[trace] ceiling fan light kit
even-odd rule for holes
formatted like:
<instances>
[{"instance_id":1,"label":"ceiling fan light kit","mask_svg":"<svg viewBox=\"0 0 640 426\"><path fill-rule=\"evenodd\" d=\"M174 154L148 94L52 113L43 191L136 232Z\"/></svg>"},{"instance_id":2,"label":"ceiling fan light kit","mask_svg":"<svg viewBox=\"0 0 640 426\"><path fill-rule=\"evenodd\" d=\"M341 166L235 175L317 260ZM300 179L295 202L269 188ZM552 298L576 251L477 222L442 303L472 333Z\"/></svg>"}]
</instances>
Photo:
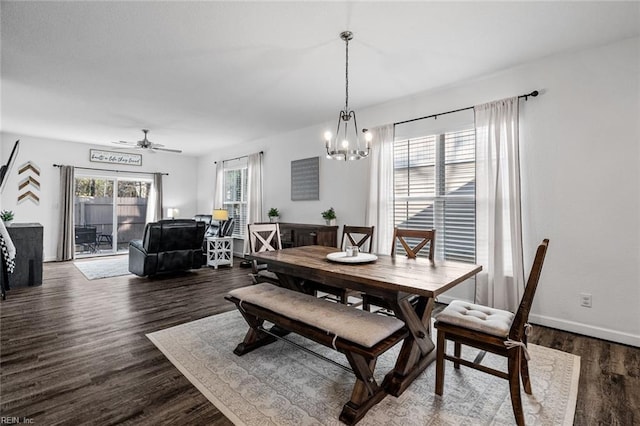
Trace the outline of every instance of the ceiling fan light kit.
<instances>
[{"instance_id":1,"label":"ceiling fan light kit","mask_svg":"<svg viewBox=\"0 0 640 426\"><path fill-rule=\"evenodd\" d=\"M353 33L349 31L345 31L340 34L340 38L345 42L346 48L345 73L345 107L339 114L337 128L335 137L328 130L324 135L327 158L346 161L366 158L369 154L372 135L367 129L363 129L364 139L364 143L361 142L361 137L358 133L358 130L355 111L349 109L348 103L349 97L348 62L349 56L348 51L349 41L353 39ZM353 118L353 125L350 127L350 122Z\"/></svg>"},{"instance_id":2,"label":"ceiling fan light kit","mask_svg":"<svg viewBox=\"0 0 640 426\"><path fill-rule=\"evenodd\" d=\"M125 145L133 149L137 149L148 150L149 152L160 151L176 153L181 153L182 150L166 148L161 144L154 143L148 140L147 135L150 131L147 129L142 129L144 136L143 140L135 142L122 141L114 142L112 143L117 144Z\"/></svg>"}]
</instances>

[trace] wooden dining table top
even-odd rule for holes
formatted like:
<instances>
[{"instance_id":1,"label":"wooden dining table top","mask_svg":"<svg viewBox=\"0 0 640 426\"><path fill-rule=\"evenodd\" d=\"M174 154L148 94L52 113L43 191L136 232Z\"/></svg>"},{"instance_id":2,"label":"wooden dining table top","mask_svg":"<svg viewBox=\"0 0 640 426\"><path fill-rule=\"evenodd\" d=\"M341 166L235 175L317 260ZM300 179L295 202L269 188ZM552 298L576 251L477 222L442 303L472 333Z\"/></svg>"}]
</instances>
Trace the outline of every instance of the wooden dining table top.
<instances>
[{"instance_id":1,"label":"wooden dining table top","mask_svg":"<svg viewBox=\"0 0 640 426\"><path fill-rule=\"evenodd\" d=\"M302 246L273 251L252 253L248 257L268 264L270 269L276 272L325 282L338 286L343 283L353 288L368 289L375 289L386 292L397 292L420 295L433 298L483 270L481 266L462 262L439 260L432 261L427 258L409 258L402 256L377 255L378 259L368 263L342 263L331 261L326 258L327 254L342 251L336 247L316 246Z\"/></svg>"}]
</instances>

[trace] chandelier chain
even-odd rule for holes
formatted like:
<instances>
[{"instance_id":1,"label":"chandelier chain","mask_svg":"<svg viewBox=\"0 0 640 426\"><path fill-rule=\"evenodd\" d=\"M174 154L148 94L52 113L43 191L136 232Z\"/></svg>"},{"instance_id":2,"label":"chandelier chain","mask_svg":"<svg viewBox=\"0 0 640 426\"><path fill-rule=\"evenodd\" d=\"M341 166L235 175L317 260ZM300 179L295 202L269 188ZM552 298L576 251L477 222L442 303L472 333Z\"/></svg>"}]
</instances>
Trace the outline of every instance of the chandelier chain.
<instances>
[{"instance_id":1,"label":"chandelier chain","mask_svg":"<svg viewBox=\"0 0 640 426\"><path fill-rule=\"evenodd\" d=\"M345 52L346 50L345 71L345 113L349 114L348 113L349 87L348 71L349 59L348 49L349 47L349 40L347 39L345 40L346 44L346 47Z\"/></svg>"}]
</instances>

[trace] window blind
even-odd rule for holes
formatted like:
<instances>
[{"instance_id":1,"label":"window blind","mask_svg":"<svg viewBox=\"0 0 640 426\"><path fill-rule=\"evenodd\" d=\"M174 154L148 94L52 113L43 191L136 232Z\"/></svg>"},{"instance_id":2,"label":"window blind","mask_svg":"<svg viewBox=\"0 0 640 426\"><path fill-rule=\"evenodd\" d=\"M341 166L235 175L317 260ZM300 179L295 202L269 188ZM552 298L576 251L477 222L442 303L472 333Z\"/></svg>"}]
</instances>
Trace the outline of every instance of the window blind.
<instances>
[{"instance_id":1,"label":"window blind","mask_svg":"<svg viewBox=\"0 0 640 426\"><path fill-rule=\"evenodd\" d=\"M227 167L225 163L223 191L223 203L224 209L228 211L229 218L233 218L235 222L232 236L236 238L244 238L247 227L247 173L248 171L246 161L242 163Z\"/></svg>"},{"instance_id":2,"label":"window blind","mask_svg":"<svg viewBox=\"0 0 640 426\"><path fill-rule=\"evenodd\" d=\"M398 139L394 140L394 225L400 228L427 229L436 229L436 257L442 259L475 262L475 132L473 125L458 118L452 130L442 129L443 123L438 123L437 133L429 133L429 129L422 129L424 136L413 136L421 132L414 124L410 132L412 137ZM397 246L396 251L403 252L401 246ZM408 241L410 245L417 242ZM427 256L426 251L420 255Z\"/></svg>"}]
</instances>

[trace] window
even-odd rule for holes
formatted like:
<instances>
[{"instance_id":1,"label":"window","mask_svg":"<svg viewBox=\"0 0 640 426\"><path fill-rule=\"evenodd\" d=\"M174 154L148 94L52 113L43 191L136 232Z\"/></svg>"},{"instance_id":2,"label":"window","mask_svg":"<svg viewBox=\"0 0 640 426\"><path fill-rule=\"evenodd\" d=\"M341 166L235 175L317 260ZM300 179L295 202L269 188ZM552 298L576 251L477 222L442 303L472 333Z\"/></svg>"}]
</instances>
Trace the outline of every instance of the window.
<instances>
[{"instance_id":1,"label":"window","mask_svg":"<svg viewBox=\"0 0 640 426\"><path fill-rule=\"evenodd\" d=\"M244 238L247 225L247 167L246 160L238 165L235 161L233 166L227 166L225 163L224 178L223 208L228 211L229 217L235 219L234 227L232 236L236 238Z\"/></svg>"},{"instance_id":2,"label":"window","mask_svg":"<svg viewBox=\"0 0 640 426\"><path fill-rule=\"evenodd\" d=\"M119 177L86 175L79 173L75 179L74 214L74 222L76 238L76 256L91 256L100 254L120 252L128 250L129 242L142 236L144 231L148 199L152 183L149 179L142 179Z\"/></svg>"},{"instance_id":3,"label":"window","mask_svg":"<svg viewBox=\"0 0 640 426\"><path fill-rule=\"evenodd\" d=\"M471 262L475 262L475 131L473 125L466 124L450 131L441 129L435 133L427 132L425 136L403 137L401 132L396 131L396 139L394 144L394 226L402 228L436 229L436 257L445 259ZM416 133L415 125L413 130L404 133Z\"/></svg>"}]
</instances>

